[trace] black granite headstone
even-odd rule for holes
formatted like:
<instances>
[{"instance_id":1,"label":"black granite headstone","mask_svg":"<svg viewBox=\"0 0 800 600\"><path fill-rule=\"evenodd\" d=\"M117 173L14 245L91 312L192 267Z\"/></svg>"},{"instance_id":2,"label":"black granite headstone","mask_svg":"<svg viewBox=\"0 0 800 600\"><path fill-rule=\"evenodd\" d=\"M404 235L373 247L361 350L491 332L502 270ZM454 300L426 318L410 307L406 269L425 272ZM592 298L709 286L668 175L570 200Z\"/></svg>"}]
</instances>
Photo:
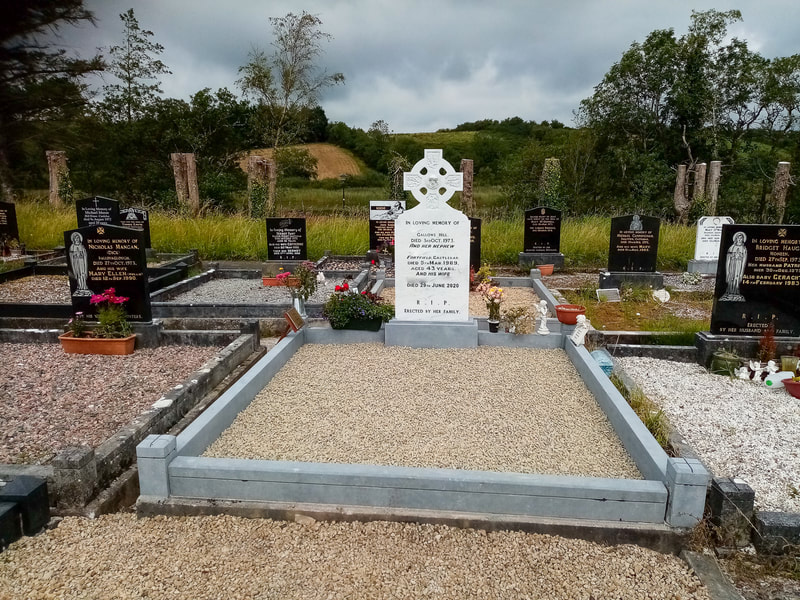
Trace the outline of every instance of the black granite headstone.
<instances>
[{"instance_id":1,"label":"black granite headstone","mask_svg":"<svg viewBox=\"0 0 800 600\"><path fill-rule=\"evenodd\" d=\"M95 318L97 306L90 303L90 296L101 293L109 288L114 288L117 296L124 296L130 298L124 305L130 321L152 321L148 282L146 274L146 258L142 232L126 228L107 225L93 226L64 232L72 305L75 312L81 311L89 318Z\"/></svg>"},{"instance_id":2,"label":"black granite headstone","mask_svg":"<svg viewBox=\"0 0 800 600\"><path fill-rule=\"evenodd\" d=\"M541 206L525 211L524 246L524 253L560 253L561 216L562 211L555 209Z\"/></svg>"},{"instance_id":3,"label":"black granite headstone","mask_svg":"<svg viewBox=\"0 0 800 600\"><path fill-rule=\"evenodd\" d=\"M101 225L120 225L119 203L115 200L98 196L87 198L75 201L78 228Z\"/></svg>"},{"instance_id":4,"label":"black granite headstone","mask_svg":"<svg viewBox=\"0 0 800 600\"><path fill-rule=\"evenodd\" d=\"M3 241L9 241L13 239L19 241L19 237L15 206L13 203L0 202L0 246L2 246Z\"/></svg>"},{"instance_id":5,"label":"black granite headstone","mask_svg":"<svg viewBox=\"0 0 800 600\"><path fill-rule=\"evenodd\" d=\"M660 219L656 217L633 215L611 218L611 226L608 271L613 272L655 272L656 268L660 225Z\"/></svg>"},{"instance_id":6,"label":"black granite headstone","mask_svg":"<svg viewBox=\"0 0 800 600\"><path fill-rule=\"evenodd\" d=\"M370 236L370 249L377 249L379 245L385 249L394 241L395 219L405 211L405 201L370 201L369 238Z\"/></svg>"},{"instance_id":7,"label":"black granite headstone","mask_svg":"<svg viewBox=\"0 0 800 600\"><path fill-rule=\"evenodd\" d=\"M476 272L481 268L481 229L482 221L478 218L470 218L470 267Z\"/></svg>"},{"instance_id":8,"label":"black granite headstone","mask_svg":"<svg viewBox=\"0 0 800 600\"><path fill-rule=\"evenodd\" d=\"M754 335L760 336L773 323L775 328L775 336L800 337L800 225L727 225L723 224L711 321L711 334Z\"/></svg>"},{"instance_id":9,"label":"black granite headstone","mask_svg":"<svg viewBox=\"0 0 800 600\"><path fill-rule=\"evenodd\" d=\"M129 207L129 208L120 209L120 221L122 226L131 229L142 231L144 235L144 243L146 248L151 248L149 217L149 212L145 209Z\"/></svg>"},{"instance_id":10,"label":"black granite headstone","mask_svg":"<svg viewBox=\"0 0 800 600\"><path fill-rule=\"evenodd\" d=\"M305 218L266 218L266 224L267 238L268 260L307 260L306 222Z\"/></svg>"}]
</instances>

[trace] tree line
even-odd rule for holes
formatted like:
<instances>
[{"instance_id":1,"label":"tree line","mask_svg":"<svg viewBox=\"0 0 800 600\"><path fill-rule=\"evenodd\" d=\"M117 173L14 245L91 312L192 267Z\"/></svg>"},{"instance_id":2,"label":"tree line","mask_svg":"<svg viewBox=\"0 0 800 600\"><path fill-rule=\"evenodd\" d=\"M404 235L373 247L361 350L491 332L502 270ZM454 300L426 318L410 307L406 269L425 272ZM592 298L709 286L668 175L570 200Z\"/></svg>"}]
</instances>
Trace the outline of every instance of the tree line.
<instances>
[{"instance_id":1,"label":"tree line","mask_svg":"<svg viewBox=\"0 0 800 600\"><path fill-rule=\"evenodd\" d=\"M322 89L343 83L344 75L321 72L315 67L329 37L318 17L305 12L272 19L273 53L254 49L238 72L237 91L201 89L187 101L162 97L159 78L169 72L153 32L140 27L132 9L121 15L121 44L107 48L107 57L74 58L46 42L48 30L94 20L80 0L31 0L6 4L7 20L0 32L0 184L4 199L13 198L18 190L47 188L44 152L51 149L67 150L72 188L88 194L105 194L148 205L172 207L176 201L169 158L171 152L194 152L197 158L200 194L207 204L230 209L245 186L245 175L238 163L243 152L256 148L275 147L284 184L326 186L325 182L313 183L314 161L303 151L286 149L294 143L328 141L352 150L371 169L367 175L351 180L351 185L390 185L390 174L417 161L426 145L424 136L392 134L388 123L377 119L367 131L329 120L317 100ZM459 124L436 138L448 161L457 166L462 158L473 159L476 184L502 186L509 208L526 208L544 200L574 214L631 211L673 217L677 173L685 172L686 218L698 217L709 209L700 181L701 163L720 161L723 169L716 212L751 222L774 219L771 192L778 160L800 165L800 55L765 58L728 33L728 26L742 18L738 11L693 11L687 31L680 35L671 29L652 31L642 42L634 42L575 111L575 128L554 120L537 123L514 116L500 121L487 119ZM83 77L102 70L113 78L97 101L90 98ZM791 184L787 203L786 220L800 221L800 192ZM543 173L547 170L547 193L543 196Z\"/></svg>"}]
</instances>

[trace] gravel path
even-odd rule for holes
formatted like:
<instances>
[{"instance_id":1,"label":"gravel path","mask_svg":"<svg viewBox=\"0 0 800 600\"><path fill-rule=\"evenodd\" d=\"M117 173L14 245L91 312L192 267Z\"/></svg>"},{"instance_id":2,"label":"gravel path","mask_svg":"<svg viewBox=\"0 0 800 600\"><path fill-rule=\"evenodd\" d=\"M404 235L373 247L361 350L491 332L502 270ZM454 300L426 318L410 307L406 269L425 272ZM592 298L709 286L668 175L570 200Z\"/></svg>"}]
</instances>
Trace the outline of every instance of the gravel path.
<instances>
[{"instance_id":1,"label":"gravel path","mask_svg":"<svg viewBox=\"0 0 800 600\"><path fill-rule=\"evenodd\" d=\"M0 463L45 464L59 450L72 445L97 446L159 399L162 394L183 381L220 350L215 347L168 346L152 349L139 349L129 356L110 356L65 354L59 344L0 344L0 361L4 366L5 376L0 379Z\"/></svg>"},{"instance_id":2,"label":"gravel path","mask_svg":"<svg viewBox=\"0 0 800 600\"><path fill-rule=\"evenodd\" d=\"M645 393L662 408L672 424L688 441L717 476L740 477L756 491L755 501L760 509L800 513L800 400L793 398L784 389L772 390L746 381L710 374L700 365L645 358L618 358L626 372L640 385Z\"/></svg>"},{"instance_id":3,"label":"gravel path","mask_svg":"<svg viewBox=\"0 0 800 600\"><path fill-rule=\"evenodd\" d=\"M11 303L25 303L70 304L71 300L68 277L60 275L38 275L25 277L0 284L0 302Z\"/></svg>"},{"instance_id":4,"label":"gravel path","mask_svg":"<svg viewBox=\"0 0 800 600\"><path fill-rule=\"evenodd\" d=\"M194 289L179 295L167 302L173 303L186 304L196 303L255 304L291 304L291 296L288 290L282 286L264 286L260 279L213 279ZM327 278L325 285L318 285L317 290L309 299L308 303L325 303L334 291L335 286L342 282L338 279Z\"/></svg>"},{"instance_id":5,"label":"gravel path","mask_svg":"<svg viewBox=\"0 0 800 600\"><path fill-rule=\"evenodd\" d=\"M501 306L501 311L511 308L519 306L529 307L533 316L535 316L535 306L539 300L532 288L524 287L503 287L506 297ZM488 308L478 292L469 292L469 313L472 316L483 317L488 317ZM395 287L387 287L380 293L386 302L394 304L395 300Z\"/></svg>"},{"instance_id":6,"label":"gravel path","mask_svg":"<svg viewBox=\"0 0 800 600\"><path fill-rule=\"evenodd\" d=\"M136 518L132 515L110 515L94 520L67 517L59 527L35 538L25 538L0 555L0 597L79 599L222 599L434 598L441 599L487 598L586 599L592 598L709 600L708 592L680 559L633 546L606 547L584 541L517 532L487 532L438 526L378 522L364 523L290 523L230 517Z\"/></svg>"},{"instance_id":7,"label":"gravel path","mask_svg":"<svg viewBox=\"0 0 800 600\"><path fill-rule=\"evenodd\" d=\"M625 478L641 477L592 396L562 350L537 350L482 347L463 350L388 348L378 344L304 345L210 448L204 456L392 465Z\"/></svg>"}]
</instances>

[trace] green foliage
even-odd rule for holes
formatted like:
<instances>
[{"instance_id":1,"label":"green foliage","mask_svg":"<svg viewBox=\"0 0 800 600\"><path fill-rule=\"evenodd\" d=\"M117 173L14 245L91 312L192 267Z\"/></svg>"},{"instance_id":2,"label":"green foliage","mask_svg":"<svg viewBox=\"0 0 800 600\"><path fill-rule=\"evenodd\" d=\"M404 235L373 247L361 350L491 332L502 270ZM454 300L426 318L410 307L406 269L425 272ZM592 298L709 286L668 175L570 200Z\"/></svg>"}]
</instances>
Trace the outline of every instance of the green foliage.
<instances>
[{"instance_id":1,"label":"green foliage","mask_svg":"<svg viewBox=\"0 0 800 600\"><path fill-rule=\"evenodd\" d=\"M307 149L296 146L293 147L284 147L275 149L275 160L281 177L285 176L312 179L316 177L318 160L313 157Z\"/></svg>"},{"instance_id":2,"label":"green foliage","mask_svg":"<svg viewBox=\"0 0 800 600\"><path fill-rule=\"evenodd\" d=\"M323 307L323 314L329 321L333 329L343 329L352 320L365 319L380 319L384 322L388 322L394 315L394 305L384 304L382 298L368 292L362 293L334 292Z\"/></svg>"},{"instance_id":3,"label":"green foliage","mask_svg":"<svg viewBox=\"0 0 800 600\"><path fill-rule=\"evenodd\" d=\"M670 442L669 440L671 428L665 414L647 397L641 389L637 387L631 390L628 389L617 375L612 373L610 377L612 382L629 404L634 411L656 440L665 450L670 450Z\"/></svg>"}]
</instances>

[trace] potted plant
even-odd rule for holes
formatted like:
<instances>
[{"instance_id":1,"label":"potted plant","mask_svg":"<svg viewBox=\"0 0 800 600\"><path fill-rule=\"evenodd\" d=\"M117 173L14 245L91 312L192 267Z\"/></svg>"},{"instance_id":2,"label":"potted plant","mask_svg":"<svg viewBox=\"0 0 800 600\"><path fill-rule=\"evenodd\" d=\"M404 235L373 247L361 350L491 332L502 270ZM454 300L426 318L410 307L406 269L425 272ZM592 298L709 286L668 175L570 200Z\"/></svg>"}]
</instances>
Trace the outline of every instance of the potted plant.
<instances>
[{"instance_id":1,"label":"potted plant","mask_svg":"<svg viewBox=\"0 0 800 600\"><path fill-rule=\"evenodd\" d=\"M497 332L500 319L500 308L505 296L503 289L495 285L490 281L485 281L478 286L476 291L480 293L486 305L489 312L488 320L490 332Z\"/></svg>"},{"instance_id":2,"label":"potted plant","mask_svg":"<svg viewBox=\"0 0 800 600\"><path fill-rule=\"evenodd\" d=\"M323 308L323 314L329 321L333 329L356 329L374 331L378 331L383 323L389 321L394 315L394 306L385 303L381 297L366 291L359 293L351 291L349 284L345 281L341 285L337 285L334 292L328 299Z\"/></svg>"},{"instance_id":3,"label":"potted plant","mask_svg":"<svg viewBox=\"0 0 800 600\"><path fill-rule=\"evenodd\" d=\"M68 331L59 337L63 350L68 353L89 354L120 355L131 354L134 350L136 337L133 333L123 304L128 301L128 297L117 296L114 288L109 288L102 293L93 295L90 299L91 304L97 305L97 324L91 331L87 326L82 312L76 312L74 317L68 323Z\"/></svg>"},{"instance_id":4,"label":"potted plant","mask_svg":"<svg viewBox=\"0 0 800 600\"><path fill-rule=\"evenodd\" d=\"M569 325L576 325L578 315L585 315L586 309L583 305L564 304L560 304L555 306L557 319L562 323Z\"/></svg>"},{"instance_id":5,"label":"potted plant","mask_svg":"<svg viewBox=\"0 0 800 600\"><path fill-rule=\"evenodd\" d=\"M310 261L303 261L294 271L294 273L288 272L279 273L276 277L280 280L280 284L285 286L292 297L294 306L303 318L307 318L305 307L305 303L312 294L316 291L317 285L317 271L314 263Z\"/></svg>"},{"instance_id":6,"label":"potted plant","mask_svg":"<svg viewBox=\"0 0 800 600\"><path fill-rule=\"evenodd\" d=\"M290 272L284 272L283 268L281 267L275 276L266 275L262 276L262 283L264 287L283 286L291 285L296 286L300 283L298 278L292 277ZM284 278L289 277L288 281Z\"/></svg>"}]
</instances>

